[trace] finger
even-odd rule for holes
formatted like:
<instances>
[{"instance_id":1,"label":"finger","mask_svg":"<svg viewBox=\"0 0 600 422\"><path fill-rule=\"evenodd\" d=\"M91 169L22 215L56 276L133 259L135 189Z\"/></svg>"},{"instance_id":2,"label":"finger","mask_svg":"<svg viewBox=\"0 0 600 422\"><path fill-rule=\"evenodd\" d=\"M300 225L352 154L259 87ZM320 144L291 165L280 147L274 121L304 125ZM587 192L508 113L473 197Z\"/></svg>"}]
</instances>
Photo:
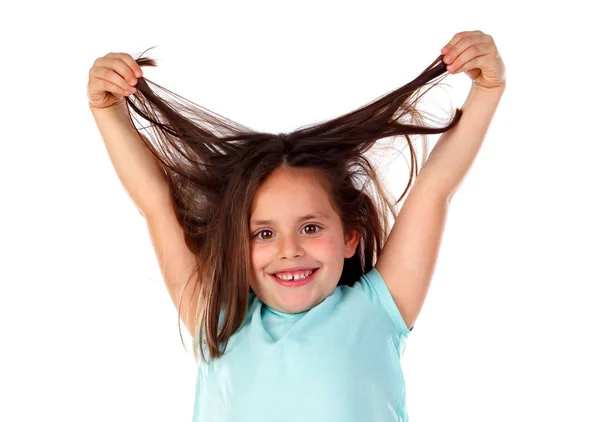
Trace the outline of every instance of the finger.
<instances>
[{"instance_id":1,"label":"finger","mask_svg":"<svg viewBox=\"0 0 600 422\"><path fill-rule=\"evenodd\" d=\"M469 63L477 57L485 56L491 52L491 48L485 43L470 45L466 50L461 53L455 58L450 60L447 69L449 72L454 73L462 72L466 70L465 65Z\"/></svg>"},{"instance_id":2,"label":"finger","mask_svg":"<svg viewBox=\"0 0 600 422\"><path fill-rule=\"evenodd\" d=\"M128 55L121 53L115 53L115 55L109 59L107 59L107 65L118 73L129 85L134 86L137 82L137 78L134 73L134 72L126 62L124 61L123 57Z\"/></svg>"},{"instance_id":3,"label":"finger","mask_svg":"<svg viewBox=\"0 0 600 422\"><path fill-rule=\"evenodd\" d=\"M125 80L127 84L134 86L137 82L137 78L134 73L134 72L126 62L126 60L132 61L133 60L128 54L124 53L108 53L107 55L97 60L98 63L94 66L108 68L114 70L118 74ZM126 86L125 89L129 89Z\"/></svg>"},{"instance_id":4,"label":"finger","mask_svg":"<svg viewBox=\"0 0 600 422\"><path fill-rule=\"evenodd\" d=\"M142 68L138 65L131 55L124 53L117 53L119 58L124 61L126 65L130 68L135 77L139 77L138 78L143 76L143 72Z\"/></svg>"},{"instance_id":5,"label":"finger","mask_svg":"<svg viewBox=\"0 0 600 422\"><path fill-rule=\"evenodd\" d=\"M465 36L456 42L449 50L445 56L443 60L446 64L450 64L458 57L473 45L484 44L486 43L486 39L485 35L469 35Z\"/></svg>"},{"instance_id":6,"label":"finger","mask_svg":"<svg viewBox=\"0 0 600 422\"><path fill-rule=\"evenodd\" d=\"M461 66L457 68L452 68L452 70L448 70L452 73L456 74L466 72L473 69L482 69L486 62L486 58L486 55L477 56L472 59Z\"/></svg>"},{"instance_id":7,"label":"finger","mask_svg":"<svg viewBox=\"0 0 600 422\"><path fill-rule=\"evenodd\" d=\"M120 95L128 95L132 93L130 85L116 72L112 68L96 66L90 71L90 92L95 92L108 91Z\"/></svg>"},{"instance_id":8,"label":"finger","mask_svg":"<svg viewBox=\"0 0 600 422\"><path fill-rule=\"evenodd\" d=\"M457 33L442 49L441 52L446 55L449 54L450 50L460 41L466 37L467 37L475 35L484 35L484 33L478 30L474 31L465 31Z\"/></svg>"},{"instance_id":9,"label":"finger","mask_svg":"<svg viewBox=\"0 0 600 422\"><path fill-rule=\"evenodd\" d=\"M122 88L107 81L103 80L98 80L98 84L101 88L100 91L104 92L109 92L113 94L118 98L128 96L132 94L132 92L123 90ZM91 93L87 96L91 99L97 98Z\"/></svg>"},{"instance_id":10,"label":"finger","mask_svg":"<svg viewBox=\"0 0 600 422\"><path fill-rule=\"evenodd\" d=\"M461 39L468 34L466 33L468 32L460 32L456 34L452 37L452 38L441 50L442 54L448 54L451 48Z\"/></svg>"}]
</instances>

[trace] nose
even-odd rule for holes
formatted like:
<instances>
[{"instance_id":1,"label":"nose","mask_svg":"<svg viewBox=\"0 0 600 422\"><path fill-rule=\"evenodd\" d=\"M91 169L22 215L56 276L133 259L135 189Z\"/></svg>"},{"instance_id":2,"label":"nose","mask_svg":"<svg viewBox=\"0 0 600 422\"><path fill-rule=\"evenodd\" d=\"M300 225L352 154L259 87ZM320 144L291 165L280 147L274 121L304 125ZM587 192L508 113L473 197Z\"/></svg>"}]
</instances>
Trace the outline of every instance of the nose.
<instances>
[{"instance_id":1,"label":"nose","mask_svg":"<svg viewBox=\"0 0 600 422\"><path fill-rule=\"evenodd\" d=\"M300 257L304 255L304 251L301 244L295 236L280 236L279 243L279 249L278 254L280 259L284 259L295 258Z\"/></svg>"}]
</instances>

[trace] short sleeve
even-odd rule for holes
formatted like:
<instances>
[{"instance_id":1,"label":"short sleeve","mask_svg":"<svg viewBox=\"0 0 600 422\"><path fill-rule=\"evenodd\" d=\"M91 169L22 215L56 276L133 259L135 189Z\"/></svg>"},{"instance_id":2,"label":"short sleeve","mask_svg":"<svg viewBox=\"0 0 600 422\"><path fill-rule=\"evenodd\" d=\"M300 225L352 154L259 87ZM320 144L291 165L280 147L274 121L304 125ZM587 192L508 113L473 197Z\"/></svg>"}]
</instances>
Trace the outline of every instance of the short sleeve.
<instances>
[{"instance_id":1,"label":"short sleeve","mask_svg":"<svg viewBox=\"0 0 600 422\"><path fill-rule=\"evenodd\" d=\"M402 336L407 336L410 331L407 327L391 295L387 286L378 271L373 267L370 271L363 275L359 281L354 286L361 288L369 301L374 305L383 307L386 313L390 318L397 332Z\"/></svg>"}]
</instances>

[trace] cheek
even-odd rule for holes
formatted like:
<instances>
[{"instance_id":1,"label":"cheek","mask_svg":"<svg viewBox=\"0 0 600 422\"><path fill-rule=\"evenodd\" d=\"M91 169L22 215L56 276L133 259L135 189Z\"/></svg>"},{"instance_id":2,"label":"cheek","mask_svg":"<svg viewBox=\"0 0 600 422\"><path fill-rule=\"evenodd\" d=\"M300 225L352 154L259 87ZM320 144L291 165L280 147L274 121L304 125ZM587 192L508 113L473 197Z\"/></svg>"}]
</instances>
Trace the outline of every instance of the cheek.
<instances>
[{"instance_id":1,"label":"cheek","mask_svg":"<svg viewBox=\"0 0 600 422\"><path fill-rule=\"evenodd\" d=\"M343 256L343 251L340 252L340 243L335 237L331 236L322 236L322 237L314 239L308 244L307 252L314 256L315 259L322 259L324 260L337 259L339 254Z\"/></svg>"},{"instance_id":2,"label":"cheek","mask_svg":"<svg viewBox=\"0 0 600 422\"><path fill-rule=\"evenodd\" d=\"M251 245L250 250L250 257L252 266L254 271L259 271L263 269L268 265L271 260L272 253L268 247L263 245Z\"/></svg>"}]
</instances>

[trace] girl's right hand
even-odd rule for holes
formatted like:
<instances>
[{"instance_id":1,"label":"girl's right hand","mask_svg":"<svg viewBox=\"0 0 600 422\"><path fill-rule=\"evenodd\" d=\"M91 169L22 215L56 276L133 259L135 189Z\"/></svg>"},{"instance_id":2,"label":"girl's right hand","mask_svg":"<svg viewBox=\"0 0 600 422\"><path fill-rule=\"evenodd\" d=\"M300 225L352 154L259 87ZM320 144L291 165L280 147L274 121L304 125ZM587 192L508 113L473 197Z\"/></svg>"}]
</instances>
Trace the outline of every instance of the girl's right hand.
<instances>
[{"instance_id":1,"label":"girl's right hand","mask_svg":"<svg viewBox=\"0 0 600 422\"><path fill-rule=\"evenodd\" d=\"M134 87L137 83L137 77L142 77L143 73L141 68L129 54L123 53L108 53L103 57L97 58L89 72L89 77L87 91L88 102L91 107L100 108L105 108L117 105L124 101L124 97L136 92Z\"/></svg>"}]
</instances>

